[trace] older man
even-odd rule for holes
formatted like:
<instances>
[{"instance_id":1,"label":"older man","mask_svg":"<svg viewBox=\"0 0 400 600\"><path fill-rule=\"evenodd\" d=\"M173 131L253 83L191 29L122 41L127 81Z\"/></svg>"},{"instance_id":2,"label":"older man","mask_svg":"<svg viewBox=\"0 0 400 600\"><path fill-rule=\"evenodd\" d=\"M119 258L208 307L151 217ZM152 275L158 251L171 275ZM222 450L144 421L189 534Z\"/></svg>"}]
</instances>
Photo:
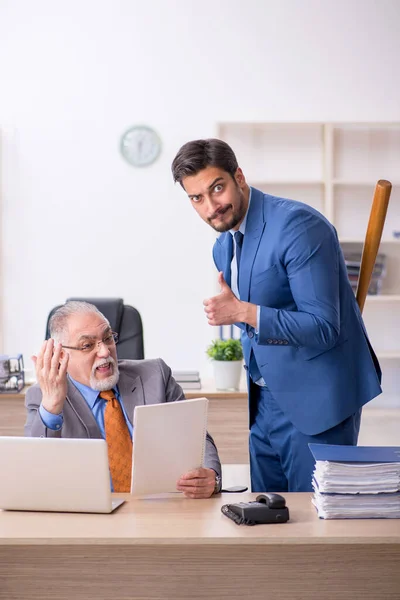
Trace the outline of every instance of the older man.
<instances>
[{"instance_id":1,"label":"older man","mask_svg":"<svg viewBox=\"0 0 400 600\"><path fill-rule=\"evenodd\" d=\"M116 348L117 334L111 331L109 322L95 306L85 302L70 301L56 311L50 321L51 339L44 342L37 356L32 357L35 364L38 383L28 390L26 397L27 419L24 435L35 437L104 438L107 442L113 491L130 492L132 460L132 427L134 407L138 405L178 401L184 399L183 391L173 378L169 367L160 359L118 361ZM219 491L221 486L221 467L216 447L211 437L207 432L205 460L205 467L196 469L185 474L177 481L177 489L190 498L206 498Z\"/></svg>"}]
</instances>

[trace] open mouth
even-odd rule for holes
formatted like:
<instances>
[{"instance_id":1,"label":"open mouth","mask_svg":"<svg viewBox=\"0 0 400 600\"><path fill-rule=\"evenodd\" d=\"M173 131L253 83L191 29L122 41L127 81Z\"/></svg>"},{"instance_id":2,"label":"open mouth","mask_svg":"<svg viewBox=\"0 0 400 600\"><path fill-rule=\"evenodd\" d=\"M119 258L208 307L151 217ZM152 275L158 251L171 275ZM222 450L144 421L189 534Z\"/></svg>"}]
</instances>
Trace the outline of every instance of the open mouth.
<instances>
[{"instance_id":1,"label":"open mouth","mask_svg":"<svg viewBox=\"0 0 400 600\"><path fill-rule=\"evenodd\" d=\"M96 372L97 372L100 374L107 374L107 375L112 373L112 364L108 362L106 363L102 363L102 364L97 366L96 368Z\"/></svg>"}]
</instances>

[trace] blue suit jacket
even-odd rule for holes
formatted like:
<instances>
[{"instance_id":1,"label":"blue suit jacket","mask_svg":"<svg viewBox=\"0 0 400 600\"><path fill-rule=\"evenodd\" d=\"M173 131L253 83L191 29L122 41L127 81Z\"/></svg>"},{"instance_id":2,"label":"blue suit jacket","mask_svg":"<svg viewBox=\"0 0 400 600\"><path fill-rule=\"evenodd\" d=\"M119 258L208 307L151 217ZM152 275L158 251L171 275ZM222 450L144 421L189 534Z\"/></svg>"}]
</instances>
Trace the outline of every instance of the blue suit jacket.
<instances>
[{"instance_id":1,"label":"blue suit jacket","mask_svg":"<svg viewBox=\"0 0 400 600\"><path fill-rule=\"evenodd\" d=\"M271 196L253 188L243 243L238 284L241 300L260 305L260 323L258 335L250 325L236 323L242 330L242 339L245 361L248 366L252 348L261 373L272 394L290 421L302 432L313 436L340 423L381 392L379 364L368 340L360 312L348 278L344 260L335 229L319 212L302 203ZM229 231L217 238L213 251L214 260L218 270L223 270L226 281L230 284Z\"/></svg>"}]
</instances>

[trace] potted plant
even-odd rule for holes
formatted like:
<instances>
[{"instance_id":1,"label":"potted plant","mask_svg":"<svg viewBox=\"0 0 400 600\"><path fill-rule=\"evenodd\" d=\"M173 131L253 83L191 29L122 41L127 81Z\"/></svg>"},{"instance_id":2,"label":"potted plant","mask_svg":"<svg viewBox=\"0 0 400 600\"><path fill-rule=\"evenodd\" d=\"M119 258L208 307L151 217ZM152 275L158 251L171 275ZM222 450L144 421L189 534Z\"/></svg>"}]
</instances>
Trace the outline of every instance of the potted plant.
<instances>
[{"instance_id":1,"label":"potted plant","mask_svg":"<svg viewBox=\"0 0 400 600\"><path fill-rule=\"evenodd\" d=\"M242 371L243 352L240 340L231 338L226 340L218 339L213 341L207 349L207 355L211 358L213 362L215 383L218 390L238 390Z\"/></svg>"}]
</instances>

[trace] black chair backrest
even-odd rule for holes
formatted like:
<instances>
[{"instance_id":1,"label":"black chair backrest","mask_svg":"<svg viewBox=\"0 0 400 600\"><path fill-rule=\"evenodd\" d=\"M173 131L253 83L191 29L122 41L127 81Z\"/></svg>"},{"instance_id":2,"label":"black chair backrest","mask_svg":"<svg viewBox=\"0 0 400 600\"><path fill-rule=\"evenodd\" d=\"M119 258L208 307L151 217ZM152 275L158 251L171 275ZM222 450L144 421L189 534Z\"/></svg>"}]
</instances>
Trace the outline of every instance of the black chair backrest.
<instances>
[{"instance_id":1,"label":"black chair backrest","mask_svg":"<svg viewBox=\"0 0 400 600\"><path fill-rule=\"evenodd\" d=\"M80 298L74 297L66 299L69 301L84 301L95 305L102 314L107 318L110 323L111 329L119 334L119 339L117 347L118 359L144 359L144 353L143 330L142 321L139 312L133 307L129 305L124 305L122 298ZM53 308L48 316L46 328L46 339L50 338L49 325L50 318L61 305Z\"/></svg>"}]
</instances>

